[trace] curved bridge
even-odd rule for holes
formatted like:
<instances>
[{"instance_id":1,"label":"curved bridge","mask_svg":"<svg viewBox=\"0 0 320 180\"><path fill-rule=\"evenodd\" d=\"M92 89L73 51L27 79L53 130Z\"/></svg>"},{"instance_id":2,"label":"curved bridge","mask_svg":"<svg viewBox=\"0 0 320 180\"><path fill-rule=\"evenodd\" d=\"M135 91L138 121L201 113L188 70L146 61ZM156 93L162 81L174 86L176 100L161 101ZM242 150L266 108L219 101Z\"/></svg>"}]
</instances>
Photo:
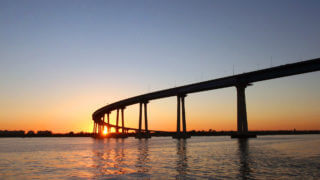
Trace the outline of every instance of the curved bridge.
<instances>
[{"instance_id":1,"label":"curved bridge","mask_svg":"<svg viewBox=\"0 0 320 180\"><path fill-rule=\"evenodd\" d=\"M105 106L97 110L93 113L92 118L94 121L94 127L93 132L97 135L101 135L105 127L107 127L109 131L111 127L115 127L117 134L121 128L121 133L126 133L130 130L134 130L138 132L138 134L147 134L147 138L150 131L148 129L147 106L149 101L173 96L177 96L177 129L175 138L184 138L188 137L186 129L185 104L184 100L187 94L204 91L236 86L237 92L237 130L239 134L246 134L248 130L245 95L245 88L255 82L295 75L312 72L320 70L320 58L315 59L313 59L295 63L259 70L241 74L226 77L182 86L158 91L137 96L122 100ZM139 115L139 129L124 127L124 109L129 106L134 104L140 104ZM115 125L110 124L109 114L115 110L117 111L117 117ZM145 128L142 130L142 110L144 109ZM119 112L121 109L122 121L122 126L119 126ZM182 119L182 131L181 133L180 128L181 117ZM107 122L105 122L105 115L107 115Z\"/></svg>"}]
</instances>

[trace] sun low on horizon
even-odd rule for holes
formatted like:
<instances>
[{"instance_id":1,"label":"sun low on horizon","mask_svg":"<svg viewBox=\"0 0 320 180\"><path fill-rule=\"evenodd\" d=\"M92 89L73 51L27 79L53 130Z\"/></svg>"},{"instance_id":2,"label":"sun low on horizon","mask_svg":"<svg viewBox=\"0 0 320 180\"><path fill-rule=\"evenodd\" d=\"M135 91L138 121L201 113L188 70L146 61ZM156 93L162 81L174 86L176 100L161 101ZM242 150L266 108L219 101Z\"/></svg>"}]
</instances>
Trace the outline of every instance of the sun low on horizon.
<instances>
[{"instance_id":1,"label":"sun low on horizon","mask_svg":"<svg viewBox=\"0 0 320 180\"><path fill-rule=\"evenodd\" d=\"M104 135L107 135L109 133L106 127L103 132Z\"/></svg>"}]
</instances>

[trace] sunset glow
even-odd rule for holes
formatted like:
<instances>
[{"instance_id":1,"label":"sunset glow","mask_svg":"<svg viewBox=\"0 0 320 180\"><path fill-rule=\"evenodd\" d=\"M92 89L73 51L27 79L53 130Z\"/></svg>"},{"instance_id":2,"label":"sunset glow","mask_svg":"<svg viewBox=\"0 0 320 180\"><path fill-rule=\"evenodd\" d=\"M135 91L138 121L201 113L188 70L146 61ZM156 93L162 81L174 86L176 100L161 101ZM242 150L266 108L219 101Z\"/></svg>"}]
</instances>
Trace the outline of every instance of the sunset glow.
<instances>
[{"instance_id":1,"label":"sunset glow","mask_svg":"<svg viewBox=\"0 0 320 180\"><path fill-rule=\"evenodd\" d=\"M104 128L103 134L106 135L108 134L107 128Z\"/></svg>"}]
</instances>

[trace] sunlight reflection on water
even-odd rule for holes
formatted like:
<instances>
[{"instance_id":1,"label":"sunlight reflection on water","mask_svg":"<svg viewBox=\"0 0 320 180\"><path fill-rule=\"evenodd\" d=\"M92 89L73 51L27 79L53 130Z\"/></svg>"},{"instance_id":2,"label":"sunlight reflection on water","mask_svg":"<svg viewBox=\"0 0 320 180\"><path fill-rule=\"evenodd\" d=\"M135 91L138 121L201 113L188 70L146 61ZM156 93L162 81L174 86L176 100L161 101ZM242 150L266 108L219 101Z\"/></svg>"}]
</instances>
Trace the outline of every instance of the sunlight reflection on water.
<instances>
[{"instance_id":1,"label":"sunlight reflection on water","mask_svg":"<svg viewBox=\"0 0 320 180\"><path fill-rule=\"evenodd\" d=\"M146 179L152 178L163 179L193 179L206 178L223 179L227 178L240 179L261 179L266 178L271 179L286 178L320 178L320 135L300 135L298 136L266 136L255 139L245 140L230 139L230 137L195 137L185 140L179 140L168 137L154 137L150 139L136 139L132 138L120 139L66 138L0 138L0 179L28 179L37 178L46 179L50 178L57 179L101 179L112 178L135 179L139 178Z\"/></svg>"}]
</instances>

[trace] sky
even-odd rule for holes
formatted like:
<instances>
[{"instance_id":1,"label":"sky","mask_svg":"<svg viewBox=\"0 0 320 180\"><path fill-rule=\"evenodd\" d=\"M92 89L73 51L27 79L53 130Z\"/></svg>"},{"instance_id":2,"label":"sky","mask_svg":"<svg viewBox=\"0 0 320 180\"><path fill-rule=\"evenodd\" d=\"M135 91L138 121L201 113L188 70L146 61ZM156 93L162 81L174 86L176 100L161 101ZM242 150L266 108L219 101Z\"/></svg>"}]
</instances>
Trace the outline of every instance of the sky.
<instances>
[{"instance_id":1,"label":"sky","mask_svg":"<svg viewBox=\"0 0 320 180\"><path fill-rule=\"evenodd\" d=\"M95 110L107 104L137 95L187 84L305 60L320 57L320 1L316 0L251 1L173 0L118 1L56 0L52 1L32 0L0 0L0 129L17 130L50 130L54 132L84 131L91 132L93 127L92 114ZM306 74L255 83L246 89L246 94L249 130L309 129L320 130L320 72ZM186 97L186 108L187 130L236 130L236 90L234 87L191 94ZM149 129L173 131L176 129L176 97L151 101L148 106ZM132 105L125 109L126 126L138 127L138 105ZM114 123L115 111L110 115Z\"/></svg>"}]
</instances>

